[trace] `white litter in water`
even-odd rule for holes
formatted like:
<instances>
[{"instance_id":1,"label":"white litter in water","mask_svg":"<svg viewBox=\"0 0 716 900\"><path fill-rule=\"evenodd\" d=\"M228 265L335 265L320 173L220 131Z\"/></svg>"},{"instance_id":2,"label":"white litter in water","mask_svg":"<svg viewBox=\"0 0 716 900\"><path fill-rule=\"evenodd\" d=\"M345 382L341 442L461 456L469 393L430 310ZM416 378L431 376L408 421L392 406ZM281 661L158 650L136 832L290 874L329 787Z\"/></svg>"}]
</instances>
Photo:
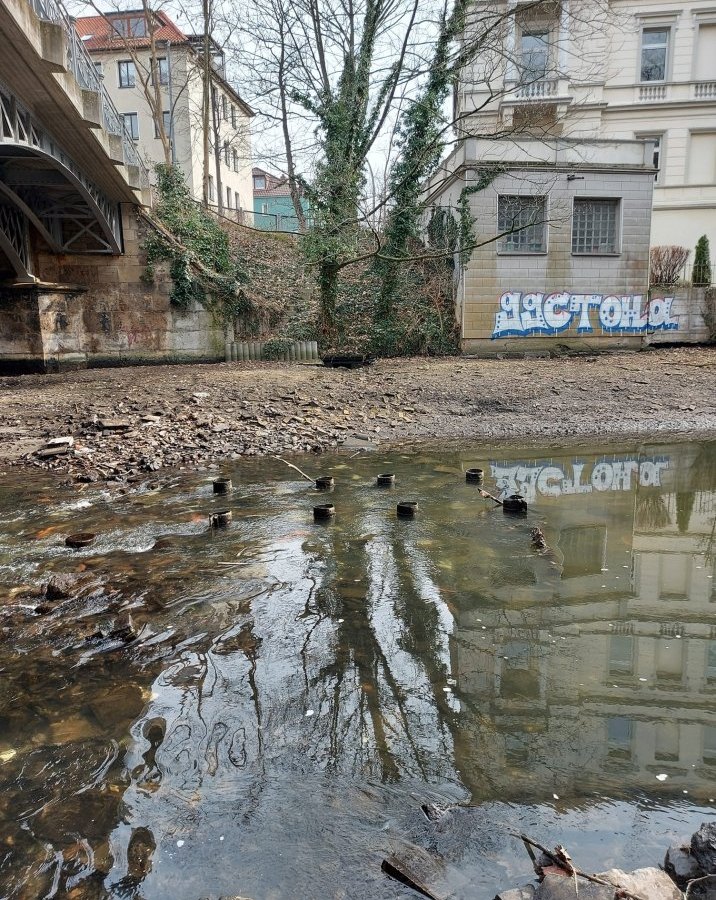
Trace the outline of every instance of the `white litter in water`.
<instances>
[{"instance_id":1,"label":"white litter in water","mask_svg":"<svg viewBox=\"0 0 716 900\"><path fill-rule=\"evenodd\" d=\"M336 621L338 621L338 623L344 623L344 618L340 618Z\"/></svg>"},{"instance_id":2,"label":"white litter in water","mask_svg":"<svg viewBox=\"0 0 716 900\"><path fill-rule=\"evenodd\" d=\"M684 795L685 794L688 794L688 790L683 790Z\"/></svg>"},{"instance_id":3,"label":"white litter in water","mask_svg":"<svg viewBox=\"0 0 716 900\"><path fill-rule=\"evenodd\" d=\"M177 840L176 845L180 848L185 844L184 840Z\"/></svg>"},{"instance_id":4,"label":"white litter in water","mask_svg":"<svg viewBox=\"0 0 716 900\"><path fill-rule=\"evenodd\" d=\"M447 686L442 688L442 690L447 693L451 693L452 691L451 687Z\"/></svg>"},{"instance_id":5,"label":"white litter in water","mask_svg":"<svg viewBox=\"0 0 716 900\"><path fill-rule=\"evenodd\" d=\"M305 716L308 717L315 715L314 710L310 709L306 711Z\"/></svg>"},{"instance_id":6,"label":"white litter in water","mask_svg":"<svg viewBox=\"0 0 716 900\"><path fill-rule=\"evenodd\" d=\"M640 677L639 680L641 682L647 682L647 678L643 677Z\"/></svg>"},{"instance_id":7,"label":"white litter in water","mask_svg":"<svg viewBox=\"0 0 716 900\"><path fill-rule=\"evenodd\" d=\"M555 800L559 800L559 796L555 793L553 793L553 797Z\"/></svg>"},{"instance_id":8,"label":"white litter in water","mask_svg":"<svg viewBox=\"0 0 716 900\"><path fill-rule=\"evenodd\" d=\"M225 839L225 838L222 834L219 838L220 841L224 841Z\"/></svg>"},{"instance_id":9,"label":"white litter in water","mask_svg":"<svg viewBox=\"0 0 716 900\"><path fill-rule=\"evenodd\" d=\"M660 774L656 775L656 779L663 782L663 781L667 780L669 774L663 773Z\"/></svg>"}]
</instances>

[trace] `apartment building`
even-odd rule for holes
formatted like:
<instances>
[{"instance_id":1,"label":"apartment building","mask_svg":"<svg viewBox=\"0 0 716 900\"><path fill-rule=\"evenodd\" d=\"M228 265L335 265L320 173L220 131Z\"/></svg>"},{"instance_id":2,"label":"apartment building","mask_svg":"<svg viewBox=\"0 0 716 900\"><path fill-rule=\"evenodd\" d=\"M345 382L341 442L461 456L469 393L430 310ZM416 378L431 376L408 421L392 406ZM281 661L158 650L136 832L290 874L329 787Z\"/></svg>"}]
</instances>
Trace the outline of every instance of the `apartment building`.
<instances>
[{"instance_id":1,"label":"apartment building","mask_svg":"<svg viewBox=\"0 0 716 900\"><path fill-rule=\"evenodd\" d=\"M476 2L463 41L480 40L480 53L464 69L453 100L459 143L427 189L430 204L455 208L467 198L476 226L478 245L458 278L456 299L463 349L487 353L491 341L500 340L500 349L548 349L557 340L572 345L639 345L646 335L680 332L694 319L684 297L648 297L649 245L680 243L691 250L702 233L716 241L716 54L716 5L616 0L503 0L497 3Z\"/></svg>"},{"instance_id":2,"label":"apartment building","mask_svg":"<svg viewBox=\"0 0 716 900\"><path fill-rule=\"evenodd\" d=\"M109 94L121 114L143 157L150 163L165 162L165 151L152 105L146 97L146 89L153 90L151 78L151 47L153 43L163 106L163 126L169 142L172 162L183 172L193 197L198 200L203 199L204 157L202 36L184 34L164 11L153 11L149 22L143 10L76 18L76 28L102 76ZM223 215L252 222L253 200L251 145L251 119L254 113L227 80L221 48L211 42L211 98L209 203Z\"/></svg>"},{"instance_id":3,"label":"apartment building","mask_svg":"<svg viewBox=\"0 0 716 900\"><path fill-rule=\"evenodd\" d=\"M489 67L474 66L467 70L456 94L456 112L467 117L465 132L480 134L495 127L543 129L572 137L654 141L655 177L651 245L679 243L691 249L703 233L716 242L716 3L694 0L556 0L536 6L517 0L496 4L509 14L500 33L501 46L493 45ZM498 52L504 52L502 64L495 62ZM488 89L496 95L490 102Z\"/></svg>"}]
</instances>

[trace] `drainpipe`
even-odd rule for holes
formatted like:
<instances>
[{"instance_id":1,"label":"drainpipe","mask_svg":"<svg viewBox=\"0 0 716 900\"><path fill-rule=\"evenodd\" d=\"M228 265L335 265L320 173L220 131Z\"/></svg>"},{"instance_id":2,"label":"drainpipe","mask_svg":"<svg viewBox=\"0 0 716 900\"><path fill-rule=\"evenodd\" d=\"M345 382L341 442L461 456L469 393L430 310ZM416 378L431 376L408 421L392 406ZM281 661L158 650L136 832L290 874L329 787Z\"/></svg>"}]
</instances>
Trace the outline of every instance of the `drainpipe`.
<instances>
[{"instance_id":1,"label":"drainpipe","mask_svg":"<svg viewBox=\"0 0 716 900\"><path fill-rule=\"evenodd\" d=\"M167 62L168 96L170 116L169 127L169 133L171 156L172 165L176 166L175 136L174 133L174 117L173 94L172 76L171 53L171 41L166 41Z\"/></svg>"}]
</instances>

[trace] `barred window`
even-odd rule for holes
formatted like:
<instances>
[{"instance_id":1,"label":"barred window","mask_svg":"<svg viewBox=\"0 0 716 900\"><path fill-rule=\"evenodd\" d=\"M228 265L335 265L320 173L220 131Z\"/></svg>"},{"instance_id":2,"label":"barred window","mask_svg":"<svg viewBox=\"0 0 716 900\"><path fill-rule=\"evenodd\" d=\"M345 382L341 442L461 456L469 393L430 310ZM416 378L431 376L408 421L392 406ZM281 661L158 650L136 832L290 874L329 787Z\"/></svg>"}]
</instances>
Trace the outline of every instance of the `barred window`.
<instances>
[{"instance_id":1,"label":"barred window","mask_svg":"<svg viewBox=\"0 0 716 900\"><path fill-rule=\"evenodd\" d=\"M595 199L575 198L574 205L572 235L572 252L576 254L613 254L618 252L618 225L619 199Z\"/></svg>"},{"instance_id":2,"label":"barred window","mask_svg":"<svg viewBox=\"0 0 716 900\"><path fill-rule=\"evenodd\" d=\"M498 197L498 232L505 235L499 241L500 252L533 253L541 253L546 251L546 198L542 196L528 196L504 195Z\"/></svg>"}]
</instances>

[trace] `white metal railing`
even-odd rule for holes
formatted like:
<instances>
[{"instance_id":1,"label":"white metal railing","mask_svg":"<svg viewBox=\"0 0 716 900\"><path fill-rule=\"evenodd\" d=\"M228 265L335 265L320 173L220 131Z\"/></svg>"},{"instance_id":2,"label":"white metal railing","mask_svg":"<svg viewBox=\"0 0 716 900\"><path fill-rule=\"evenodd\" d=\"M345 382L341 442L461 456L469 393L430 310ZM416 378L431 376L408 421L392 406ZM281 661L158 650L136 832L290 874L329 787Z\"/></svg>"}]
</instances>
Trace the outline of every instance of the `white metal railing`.
<instances>
[{"instance_id":1,"label":"white metal railing","mask_svg":"<svg viewBox=\"0 0 716 900\"><path fill-rule=\"evenodd\" d=\"M73 73L79 85L84 89L93 91L99 94L101 99L102 123L108 133L121 136L125 163L140 168L140 183L144 186L149 186L149 172L139 156L136 146L122 116L118 112L111 99L91 56L84 45L70 17L59 0L27 0L39 18L60 24L64 27L67 40L67 69Z\"/></svg>"},{"instance_id":2,"label":"white metal railing","mask_svg":"<svg viewBox=\"0 0 716 900\"><path fill-rule=\"evenodd\" d=\"M667 86L664 84L644 84L639 86L638 95L638 100L644 102L665 100L667 95Z\"/></svg>"}]
</instances>

